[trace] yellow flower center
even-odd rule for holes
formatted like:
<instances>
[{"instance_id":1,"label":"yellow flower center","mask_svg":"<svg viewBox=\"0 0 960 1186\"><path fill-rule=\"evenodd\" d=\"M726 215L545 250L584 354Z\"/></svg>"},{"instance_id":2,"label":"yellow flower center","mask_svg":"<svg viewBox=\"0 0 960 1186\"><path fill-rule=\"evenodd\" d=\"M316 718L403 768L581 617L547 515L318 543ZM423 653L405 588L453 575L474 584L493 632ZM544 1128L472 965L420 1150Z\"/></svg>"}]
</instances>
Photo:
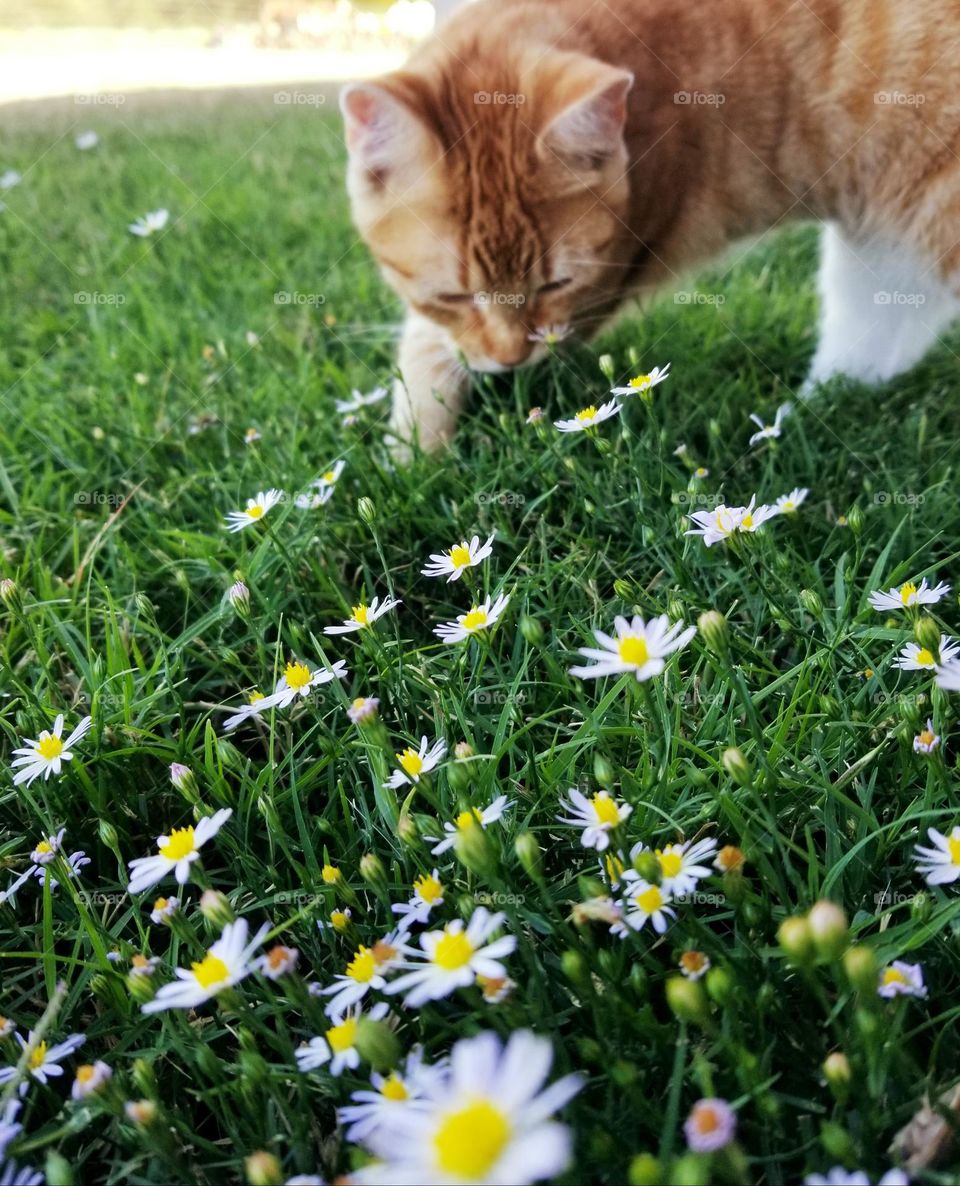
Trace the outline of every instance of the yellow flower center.
<instances>
[{"instance_id":1,"label":"yellow flower center","mask_svg":"<svg viewBox=\"0 0 960 1186\"><path fill-rule=\"evenodd\" d=\"M311 679L311 674L308 668L305 664L297 662L292 662L287 665L284 673L284 677L288 687L297 691L301 690L309 684Z\"/></svg>"},{"instance_id":2,"label":"yellow flower center","mask_svg":"<svg viewBox=\"0 0 960 1186\"><path fill-rule=\"evenodd\" d=\"M42 758L47 761L51 761L59 757L63 750L63 744L60 738L56 736L45 732L40 737L35 748L35 752Z\"/></svg>"},{"instance_id":3,"label":"yellow flower center","mask_svg":"<svg viewBox=\"0 0 960 1186\"><path fill-rule=\"evenodd\" d=\"M440 881L431 875L423 875L415 880L413 884L414 890L424 902L434 904L442 898L443 892L443 887Z\"/></svg>"},{"instance_id":4,"label":"yellow flower center","mask_svg":"<svg viewBox=\"0 0 960 1186\"><path fill-rule=\"evenodd\" d=\"M620 858L613 854L608 854L604 859L604 866L609 880L614 881L618 881L624 872L624 863Z\"/></svg>"},{"instance_id":5,"label":"yellow flower center","mask_svg":"<svg viewBox=\"0 0 960 1186\"><path fill-rule=\"evenodd\" d=\"M686 951L681 956L679 961L682 968L689 974L694 974L702 971L706 964L706 957L700 951Z\"/></svg>"},{"instance_id":6,"label":"yellow flower center","mask_svg":"<svg viewBox=\"0 0 960 1186\"><path fill-rule=\"evenodd\" d=\"M76 1077L77 1081L84 1085L90 1082L94 1077L96 1073L96 1068L90 1064L85 1064L78 1067L76 1071Z\"/></svg>"},{"instance_id":7,"label":"yellow flower center","mask_svg":"<svg viewBox=\"0 0 960 1186\"><path fill-rule=\"evenodd\" d=\"M147 958L140 954L135 954L131 960L131 967L137 969L150 969L150 962Z\"/></svg>"},{"instance_id":8,"label":"yellow flower center","mask_svg":"<svg viewBox=\"0 0 960 1186\"><path fill-rule=\"evenodd\" d=\"M606 792L600 792L592 798L592 806L599 823L617 827L620 821L620 813L616 802Z\"/></svg>"},{"instance_id":9,"label":"yellow flower center","mask_svg":"<svg viewBox=\"0 0 960 1186\"><path fill-rule=\"evenodd\" d=\"M930 731L925 729L919 735L919 741L922 746L931 746L935 739L935 734Z\"/></svg>"},{"instance_id":10,"label":"yellow flower center","mask_svg":"<svg viewBox=\"0 0 960 1186\"><path fill-rule=\"evenodd\" d=\"M34 851L40 855L49 855L54 851L52 845L47 841L45 840L38 843Z\"/></svg>"},{"instance_id":11,"label":"yellow flower center","mask_svg":"<svg viewBox=\"0 0 960 1186\"><path fill-rule=\"evenodd\" d=\"M248 507L246 511L247 516L254 520L260 519L264 513L264 507L259 504L255 504Z\"/></svg>"},{"instance_id":12,"label":"yellow flower center","mask_svg":"<svg viewBox=\"0 0 960 1186\"><path fill-rule=\"evenodd\" d=\"M373 958L377 967L382 967L394 959L398 953L398 948L384 940L378 940L371 949Z\"/></svg>"},{"instance_id":13,"label":"yellow flower center","mask_svg":"<svg viewBox=\"0 0 960 1186\"><path fill-rule=\"evenodd\" d=\"M715 1110L707 1105L702 1105L693 1112L691 1119L692 1126L699 1135L708 1135L718 1130L720 1126L720 1119Z\"/></svg>"},{"instance_id":14,"label":"yellow flower center","mask_svg":"<svg viewBox=\"0 0 960 1186\"><path fill-rule=\"evenodd\" d=\"M29 1059L29 1069L34 1070L39 1069L45 1062L47 1054L47 1045L45 1041L41 1041L32 1052Z\"/></svg>"},{"instance_id":15,"label":"yellow flower center","mask_svg":"<svg viewBox=\"0 0 960 1186\"><path fill-rule=\"evenodd\" d=\"M337 882L341 879L341 872L335 867L329 864L325 864L321 871L322 880L327 884L333 884Z\"/></svg>"},{"instance_id":16,"label":"yellow flower center","mask_svg":"<svg viewBox=\"0 0 960 1186\"><path fill-rule=\"evenodd\" d=\"M591 405L577 413L575 419L582 423L592 420L597 414L597 409L595 405Z\"/></svg>"},{"instance_id":17,"label":"yellow flower center","mask_svg":"<svg viewBox=\"0 0 960 1186\"><path fill-rule=\"evenodd\" d=\"M253 705L264 699L264 694L258 691L255 691L250 694L249 699L249 704Z\"/></svg>"},{"instance_id":18,"label":"yellow flower center","mask_svg":"<svg viewBox=\"0 0 960 1186\"><path fill-rule=\"evenodd\" d=\"M180 861L195 851L195 835L193 826L175 829L170 833L167 843L159 847L159 854L172 861Z\"/></svg>"},{"instance_id":19,"label":"yellow flower center","mask_svg":"<svg viewBox=\"0 0 960 1186\"><path fill-rule=\"evenodd\" d=\"M423 760L418 752L408 747L403 752L396 755L398 761L405 772L409 775L414 776L418 776L422 770L424 765Z\"/></svg>"},{"instance_id":20,"label":"yellow flower center","mask_svg":"<svg viewBox=\"0 0 960 1186\"><path fill-rule=\"evenodd\" d=\"M899 594L901 602L905 606L910 605L912 598L917 594L917 585L911 582L907 582L900 587Z\"/></svg>"},{"instance_id":21,"label":"yellow flower center","mask_svg":"<svg viewBox=\"0 0 960 1186\"><path fill-rule=\"evenodd\" d=\"M469 548L464 544L458 544L450 550L449 555L451 563L458 569L468 566L472 563Z\"/></svg>"},{"instance_id":22,"label":"yellow flower center","mask_svg":"<svg viewBox=\"0 0 960 1186\"><path fill-rule=\"evenodd\" d=\"M635 902L639 909L648 915L653 914L660 910L664 903L664 897L658 886L650 886L649 888L635 896Z\"/></svg>"},{"instance_id":23,"label":"yellow flower center","mask_svg":"<svg viewBox=\"0 0 960 1186\"><path fill-rule=\"evenodd\" d=\"M781 505L781 510L784 512L789 513L796 510L796 503L792 500L786 498Z\"/></svg>"},{"instance_id":24,"label":"yellow flower center","mask_svg":"<svg viewBox=\"0 0 960 1186\"><path fill-rule=\"evenodd\" d=\"M357 951L354 957L346 968L346 975L359 983L369 983L374 977L376 970L376 964L373 954L369 948L361 946Z\"/></svg>"},{"instance_id":25,"label":"yellow flower center","mask_svg":"<svg viewBox=\"0 0 960 1186\"><path fill-rule=\"evenodd\" d=\"M482 818L479 810L475 808L471 808L458 814L455 821L456 826L459 831L465 831L476 824L482 823Z\"/></svg>"},{"instance_id":26,"label":"yellow flower center","mask_svg":"<svg viewBox=\"0 0 960 1186\"><path fill-rule=\"evenodd\" d=\"M741 529L751 529L754 525L754 519L752 514L747 514L740 523Z\"/></svg>"},{"instance_id":27,"label":"yellow flower center","mask_svg":"<svg viewBox=\"0 0 960 1186\"><path fill-rule=\"evenodd\" d=\"M168 899L164 898L157 898L154 903L154 910L157 912L163 912L168 907Z\"/></svg>"},{"instance_id":28,"label":"yellow flower center","mask_svg":"<svg viewBox=\"0 0 960 1186\"><path fill-rule=\"evenodd\" d=\"M368 625L369 621L369 608L362 603L352 608L352 620L362 626Z\"/></svg>"},{"instance_id":29,"label":"yellow flower center","mask_svg":"<svg viewBox=\"0 0 960 1186\"><path fill-rule=\"evenodd\" d=\"M946 839L950 856L950 860L953 865L960 865L960 836L956 835L952 835Z\"/></svg>"},{"instance_id":30,"label":"yellow flower center","mask_svg":"<svg viewBox=\"0 0 960 1186\"><path fill-rule=\"evenodd\" d=\"M342 911L335 910L331 912L330 921L333 928L338 931L342 931L346 929L350 920L349 915Z\"/></svg>"},{"instance_id":31,"label":"yellow flower center","mask_svg":"<svg viewBox=\"0 0 960 1186\"><path fill-rule=\"evenodd\" d=\"M488 615L486 611L480 608L475 608L463 617L463 626L466 630L471 631L486 627L488 620Z\"/></svg>"},{"instance_id":32,"label":"yellow flower center","mask_svg":"<svg viewBox=\"0 0 960 1186\"><path fill-rule=\"evenodd\" d=\"M926 648L920 648L915 657L915 661L918 665L926 667L932 667L936 665L936 659L932 652Z\"/></svg>"},{"instance_id":33,"label":"yellow flower center","mask_svg":"<svg viewBox=\"0 0 960 1186\"><path fill-rule=\"evenodd\" d=\"M290 949L283 945L276 945L267 952L267 962L272 970L278 971L286 966L290 959L291 953Z\"/></svg>"},{"instance_id":34,"label":"yellow flower center","mask_svg":"<svg viewBox=\"0 0 960 1186\"><path fill-rule=\"evenodd\" d=\"M322 475L322 479L327 482L333 482L337 479L334 470L328 470Z\"/></svg>"},{"instance_id":35,"label":"yellow flower center","mask_svg":"<svg viewBox=\"0 0 960 1186\"><path fill-rule=\"evenodd\" d=\"M191 967L197 983L204 989L209 989L229 979L229 969L222 959L209 952L202 961L192 963Z\"/></svg>"},{"instance_id":36,"label":"yellow flower center","mask_svg":"<svg viewBox=\"0 0 960 1186\"><path fill-rule=\"evenodd\" d=\"M650 381L650 374L640 375L630 380L628 386L636 390L639 390L645 387Z\"/></svg>"},{"instance_id":37,"label":"yellow flower center","mask_svg":"<svg viewBox=\"0 0 960 1186\"><path fill-rule=\"evenodd\" d=\"M478 1182L488 1180L490 1173L508 1144L511 1136L511 1125L506 1115L489 1101L479 1100L448 1115L437 1129L434 1140L437 1161L444 1174L455 1180Z\"/></svg>"},{"instance_id":38,"label":"yellow flower center","mask_svg":"<svg viewBox=\"0 0 960 1186\"><path fill-rule=\"evenodd\" d=\"M349 1018L338 1025L332 1027L326 1031L325 1037L333 1053L341 1053L352 1048L355 1043L358 1027L358 1021L353 1018Z\"/></svg>"},{"instance_id":39,"label":"yellow flower center","mask_svg":"<svg viewBox=\"0 0 960 1186\"><path fill-rule=\"evenodd\" d=\"M400 1077L395 1074L391 1074L389 1078L385 1080L380 1090L383 1097L395 1102L401 1102L408 1099L408 1092L405 1085Z\"/></svg>"},{"instance_id":40,"label":"yellow flower center","mask_svg":"<svg viewBox=\"0 0 960 1186\"><path fill-rule=\"evenodd\" d=\"M452 931L446 930L443 936L436 945L432 958L434 963L446 971L456 970L468 964L474 953L474 948L464 931Z\"/></svg>"},{"instance_id":41,"label":"yellow flower center","mask_svg":"<svg viewBox=\"0 0 960 1186\"><path fill-rule=\"evenodd\" d=\"M682 854L671 846L664 850L656 850L656 856L663 876L668 877L676 877L682 868Z\"/></svg>"},{"instance_id":42,"label":"yellow flower center","mask_svg":"<svg viewBox=\"0 0 960 1186\"><path fill-rule=\"evenodd\" d=\"M639 667L647 663L650 656L646 640L641 636L629 635L619 640L618 649L620 657L626 664Z\"/></svg>"},{"instance_id":43,"label":"yellow flower center","mask_svg":"<svg viewBox=\"0 0 960 1186\"><path fill-rule=\"evenodd\" d=\"M882 982L883 986L898 985L908 985L907 977L899 970L892 967L888 967L883 971L882 978Z\"/></svg>"}]
</instances>

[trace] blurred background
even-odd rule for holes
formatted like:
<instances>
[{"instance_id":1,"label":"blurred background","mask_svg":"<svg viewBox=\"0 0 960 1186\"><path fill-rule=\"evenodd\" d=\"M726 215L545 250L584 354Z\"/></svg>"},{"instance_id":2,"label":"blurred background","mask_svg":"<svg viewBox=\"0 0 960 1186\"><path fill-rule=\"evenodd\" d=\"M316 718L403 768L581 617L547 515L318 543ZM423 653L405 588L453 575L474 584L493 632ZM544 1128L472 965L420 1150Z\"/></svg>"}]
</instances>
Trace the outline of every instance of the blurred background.
<instances>
[{"instance_id":1,"label":"blurred background","mask_svg":"<svg viewBox=\"0 0 960 1186\"><path fill-rule=\"evenodd\" d=\"M0 103L65 96L105 96L155 90L226 88L363 77L400 65L412 46L431 31L436 21L465 0L27 0L0 0Z\"/></svg>"}]
</instances>

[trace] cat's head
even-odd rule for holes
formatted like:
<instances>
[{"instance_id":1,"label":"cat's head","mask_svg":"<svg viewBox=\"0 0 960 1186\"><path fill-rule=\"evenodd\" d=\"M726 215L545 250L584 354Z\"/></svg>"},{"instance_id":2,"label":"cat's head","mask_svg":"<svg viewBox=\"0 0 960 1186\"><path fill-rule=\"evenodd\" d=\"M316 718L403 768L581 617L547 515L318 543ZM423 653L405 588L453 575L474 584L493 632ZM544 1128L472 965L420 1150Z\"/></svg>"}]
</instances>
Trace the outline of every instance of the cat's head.
<instances>
[{"instance_id":1,"label":"cat's head","mask_svg":"<svg viewBox=\"0 0 960 1186\"><path fill-rule=\"evenodd\" d=\"M531 361L545 348L529 341L535 329L560 324L592 330L610 295L611 268L628 215L629 188L623 132L632 74L583 55L550 51L485 70L448 61L440 68L401 71L373 82L348 86L341 95L349 154L348 183L355 221L388 280L408 305L443 328L474 370L499 371Z\"/></svg>"}]
</instances>

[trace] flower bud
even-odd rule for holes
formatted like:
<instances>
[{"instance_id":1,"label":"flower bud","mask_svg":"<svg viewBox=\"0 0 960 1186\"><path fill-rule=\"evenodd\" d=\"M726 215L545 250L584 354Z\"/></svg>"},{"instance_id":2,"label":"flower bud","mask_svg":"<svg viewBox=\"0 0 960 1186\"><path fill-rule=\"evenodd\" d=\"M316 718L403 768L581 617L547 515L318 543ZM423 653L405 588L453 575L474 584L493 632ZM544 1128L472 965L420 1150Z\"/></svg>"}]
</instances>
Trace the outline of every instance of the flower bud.
<instances>
[{"instance_id":1,"label":"flower bud","mask_svg":"<svg viewBox=\"0 0 960 1186\"><path fill-rule=\"evenodd\" d=\"M735 986L732 976L726 968L714 967L709 970L705 979L706 991L711 1000L721 1007L727 1006L732 998Z\"/></svg>"},{"instance_id":2,"label":"flower bud","mask_svg":"<svg viewBox=\"0 0 960 1186\"><path fill-rule=\"evenodd\" d=\"M22 609L22 599L18 586L12 579L4 578L0 583L0 598L8 607L12 612L17 613Z\"/></svg>"},{"instance_id":3,"label":"flower bud","mask_svg":"<svg viewBox=\"0 0 960 1186\"><path fill-rule=\"evenodd\" d=\"M702 984L698 981L692 981L681 976L671 976L666 983L666 993L667 1003L673 1013L680 1020L702 1025L708 1024L710 1020L708 1003Z\"/></svg>"},{"instance_id":4,"label":"flower bud","mask_svg":"<svg viewBox=\"0 0 960 1186\"><path fill-rule=\"evenodd\" d=\"M105 819L101 818L98 827L99 836L101 841L104 845L112 850L118 849L118 836L116 828L110 822Z\"/></svg>"},{"instance_id":5,"label":"flower bud","mask_svg":"<svg viewBox=\"0 0 960 1186\"><path fill-rule=\"evenodd\" d=\"M365 1017L360 1020L356 1040L356 1047L362 1058L368 1062L373 1069L382 1073L391 1069L396 1065L401 1055L400 1043L394 1031L383 1021L378 1021Z\"/></svg>"},{"instance_id":6,"label":"flower bud","mask_svg":"<svg viewBox=\"0 0 960 1186\"><path fill-rule=\"evenodd\" d=\"M328 863L321 868L321 877L324 883L328 885L338 885L342 879L342 874L340 869Z\"/></svg>"},{"instance_id":7,"label":"flower bud","mask_svg":"<svg viewBox=\"0 0 960 1186\"><path fill-rule=\"evenodd\" d=\"M515 852L523 868L528 875L535 880L539 880L542 876L542 855L540 845L532 832L524 831L517 836L514 844Z\"/></svg>"},{"instance_id":8,"label":"flower bud","mask_svg":"<svg viewBox=\"0 0 960 1186\"><path fill-rule=\"evenodd\" d=\"M822 1147L831 1162L842 1164L851 1162L855 1160L856 1152L853 1142L844 1128L835 1122L827 1121L821 1127L820 1139Z\"/></svg>"},{"instance_id":9,"label":"flower bud","mask_svg":"<svg viewBox=\"0 0 960 1186\"><path fill-rule=\"evenodd\" d=\"M872 949L862 946L852 946L844 953L843 960L844 971L851 986L861 993L871 996L875 994L878 982L879 968L877 961Z\"/></svg>"},{"instance_id":10,"label":"flower bud","mask_svg":"<svg viewBox=\"0 0 960 1186\"><path fill-rule=\"evenodd\" d=\"M711 610L703 613L698 617L697 626L699 632L709 650L717 656L726 655L729 649L729 632L727 620L723 614L716 610Z\"/></svg>"},{"instance_id":11,"label":"flower bud","mask_svg":"<svg viewBox=\"0 0 960 1186\"><path fill-rule=\"evenodd\" d=\"M580 952L573 949L568 949L561 955L561 968L567 979L576 987L581 990L589 990L591 982L588 966L584 958Z\"/></svg>"},{"instance_id":12,"label":"flower bud","mask_svg":"<svg viewBox=\"0 0 960 1186\"><path fill-rule=\"evenodd\" d=\"M245 1159L244 1166L247 1183L251 1186L283 1186L284 1178L282 1167L278 1159L271 1153L264 1151L259 1151L252 1154Z\"/></svg>"},{"instance_id":13,"label":"flower bud","mask_svg":"<svg viewBox=\"0 0 960 1186\"><path fill-rule=\"evenodd\" d=\"M143 1005L153 999L156 993L156 989L151 976L145 975L128 974L125 980L126 986L131 996L138 1004Z\"/></svg>"},{"instance_id":14,"label":"flower bud","mask_svg":"<svg viewBox=\"0 0 960 1186\"><path fill-rule=\"evenodd\" d=\"M741 849L733 845L726 845L720 849L715 860L716 867L725 874L741 872L746 860L745 856Z\"/></svg>"},{"instance_id":15,"label":"flower bud","mask_svg":"<svg viewBox=\"0 0 960 1186\"><path fill-rule=\"evenodd\" d=\"M481 874L489 871L493 863L493 853L484 829L479 826L469 826L458 831L454 843L454 853L467 869L475 873Z\"/></svg>"},{"instance_id":16,"label":"flower bud","mask_svg":"<svg viewBox=\"0 0 960 1186\"><path fill-rule=\"evenodd\" d=\"M519 629L522 636L527 643L532 646L538 646L543 643L545 635L543 627L539 620L529 615L524 614L519 621Z\"/></svg>"},{"instance_id":17,"label":"flower bud","mask_svg":"<svg viewBox=\"0 0 960 1186\"><path fill-rule=\"evenodd\" d=\"M399 818L397 826L397 834L402 843L408 846L416 845L419 839L419 831L416 823L412 816L407 812L403 812Z\"/></svg>"},{"instance_id":18,"label":"flower bud","mask_svg":"<svg viewBox=\"0 0 960 1186\"><path fill-rule=\"evenodd\" d=\"M182 763L174 762L169 766L169 775L172 785L179 791L191 799L195 799L198 790L195 777L191 769Z\"/></svg>"},{"instance_id":19,"label":"flower bud","mask_svg":"<svg viewBox=\"0 0 960 1186\"><path fill-rule=\"evenodd\" d=\"M614 581L613 588L617 597L624 601L631 602L634 598L636 590L634 584L626 579L619 578Z\"/></svg>"},{"instance_id":20,"label":"flower bud","mask_svg":"<svg viewBox=\"0 0 960 1186\"><path fill-rule=\"evenodd\" d=\"M155 613L155 607L149 598L142 592L136 594L134 600L138 613L142 616L149 619L154 617Z\"/></svg>"},{"instance_id":21,"label":"flower bud","mask_svg":"<svg viewBox=\"0 0 960 1186\"><path fill-rule=\"evenodd\" d=\"M615 365L612 355L605 353L600 356L598 360L598 365L602 375L606 378L609 383L613 383L615 374Z\"/></svg>"},{"instance_id":22,"label":"flower bud","mask_svg":"<svg viewBox=\"0 0 960 1186\"><path fill-rule=\"evenodd\" d=\"M373 500L365 496L359 499L357 505L357 512L360 519L368 526L373 526L376 518L376 508Z\"/></svg>"},{"instance_id":23,"label":"flower bud","mask_svg":"<svg viewBox=\"0 0 960 1186\"><path fill-rule=\"evenodd\" d=\"M841 1052L833 1052L827 1057L822 1065L822 1071L825 1079L832 1092L839 1102L843 1102L847 1097L852 1076L850 1064L846 1055Z\"/></svg>"},{"instance_id":24,"label":"flower bud","mask_svg":"<svg viewBox=\"0 0 960 1186\"><path fill-rule=\"evenodd\" d=\"M941 631L936 621L930 616L926 614L918 618L914 628L914 636L920 647L929 651L938 659L941 636Z\"/></svg>"},{"instance_id":25,"label":"flower bud","mask_svg":"<svg viewBox=\"0 0 960 1186\"><path fill-rule=\"evenodd\" d=\"M654 852L649 849L641 849L633 860L633 866L643 879L653 884L658 884L661 879L661 871L659 863Z\"/></svg>"},{"instance_id":26,"label":"flower bud","mask_svg":"<svg viewBox=\"0 0 960 1186\"><path fill-rule=\"evenodd\" d=\"M383 863L375 853L366 853L359 862L359 871L362 879L373 886L381 888L386 888L386 873Z\"/></svg>"},{"instance_id":27,"label":"flower bud","mask_svg":"<svg viewBox=\"0 0 960 1186\"><path fill-rule=\"evenodd\" d=\"M822 617L823 611L823 606L822 601L818 594L813 590L804 587L799 594L799 600L801 605L805 612L816 618Z\"/></svg>"},{"instance_id":28,"label":"flower bud","mask_svg":"<svg viewBox=\"0 0 960 1186\"><path fill-rule=\"evenodd\" d=\"M864 516L861 508L855 505L850 510L846 518L847 524L854 534L858 535L862 532L864 524Z\"/></svg>"},{"instance_id":29,"label":"flower bud","mask_svg":"<svg viewBox=\"0 0 960 1186\"><path fill-rule=\"evenodd\" d=\"M599 753L595 753L593 764L594 777L597 783L603 788L608 789L613 785L614 779L614 771L613 767L607 758Z\"/></svg>"},{"instance_id":30,"label":"flower bud","mask_svg":"<svg viewBox=\"0 0 960 1186\"><path fill-rule=\"evenodd\" d=\"M139 1127L144 1128L148 1127L155 1123L158 1117L158 1108L152 1100L144 1098L137 1100L130 1100L125 1103L124 1110L126 1118Z\"/></svg>"},{"instance_id":31,"label":"flower bud","mask_svg":"<svg viewBox=\"0 0 960 1186\"><path fill-rule=\"evenodd\" d=\"M229 589L227 595L229 603L239 617L245 618L249 617L250 603L250 590L243 581L237 581Z\"/></svg>"},{"instance_id":32,"label":"flower bud","mask_svg":"<svg viewBox=\"0 0 960 1186\"><path fill-rule=\"evenodd\" d=\"M236 916L230 901L222 892L208 889L202 893L199 904L201 913L206 920L220 929L235 921Z\"/></svg>"},{"instance_id":33,"label":"flower bud","mask_svg":"<svg viewBox=\"0 0 960 1186\"><path fill-rule=\"evenodd\" d=\"M721 761L724 769L737 785L744 787L749 786L751 779L751 768L742 750L737 747L730 747L724 751Z\"/></svg>"},{"instance_id":34,"label":"flower bud","mask_svg":"<svg viewBox=\"0 0 960 1186\"><path fill-rule=\"evenodd\" d=\"M779 945L790 962L796 965L803 965L811 961L815 953L812 933L808 920L798 916L785 918L779 928L777 934Z\"/></svg>"},{"instance_id":35,"label":"flower bud","mask_svg":"<svg viewBox=\"0 0 960 1186\"><path fill-rule=\"evenodd\" d=\"M641 1153L632 1159L628 1168L627 1177L628 1186L660 1186L666 1180L661 1164L656 1157L649 1153Z\"/></svg>"},{"instance_id":36,"label":"flower bud","mask_svg":"<svg viewBox=\"0 0 960 1186\"><path fill-rule=\"evenodd\" d=\"M684 604L677 598L672 598L668 601L667 608L667 614L671 622L678 622L684 619L686 610Z\"/></svg>"},{"instance_id":37,"label":"flower bud","mask_svg":"<svg viewBox=\"0 0 960 1186\"><path fill-rule=\"evenodd\" d=\"M815 948L821 958L833 960L842 954L848 943L848 923L846 915L842 908L827 900L819 900L809 911L807 919Z\"/></svg>"},{"instance_id":38,"label":"flower bud","mask_svg":"<svg viewBox=\"0 0 960 1186\"><path fill-rule=\"evenodd\" d=\"M148 1059L138 1058L133 1063L131 1075L135 1088L145 1096L155 1096L157 1091L157 1084L152 1064Z\"/></svg>"},{"instance_id":39,"label":"flower bud","mask_svg":"<svg viewBox=\"0 0 960 1186\"><path fill-rule=\"evenodd\" d=\"M47 1152L45 1164L45 1178L48 1186L74 1186L74 1177L72 1167L65 1157L55 1149L51 1149ZM9 1181L31 1181L35 1180L28 1174L15 1177L11 1176Z\"/></svg>"}]
</instances>

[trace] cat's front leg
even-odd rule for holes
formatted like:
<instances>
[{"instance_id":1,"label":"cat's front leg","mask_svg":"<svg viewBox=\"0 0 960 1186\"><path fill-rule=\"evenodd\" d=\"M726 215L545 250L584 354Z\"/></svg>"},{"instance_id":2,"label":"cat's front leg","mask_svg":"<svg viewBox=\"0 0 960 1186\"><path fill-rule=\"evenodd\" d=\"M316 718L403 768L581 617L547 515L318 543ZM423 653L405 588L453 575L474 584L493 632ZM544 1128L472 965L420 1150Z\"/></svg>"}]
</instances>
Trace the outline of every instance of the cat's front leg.
<instances>
[{"instance_id":1,"label":"cat's front leg","mask_svg":"<svg viewBox=\"0 0 960 1186\"><path fill-rule=\"evenodd\" d=\"M448 338L441 328L419 314L409 313L405 323L400 344L398 361L400 376L394 387L390 429L402 445L417 441L425 451L439 448L450 440L462 407L469 382L469 374L459 360Z\"/></svg>"}]
</instances>

